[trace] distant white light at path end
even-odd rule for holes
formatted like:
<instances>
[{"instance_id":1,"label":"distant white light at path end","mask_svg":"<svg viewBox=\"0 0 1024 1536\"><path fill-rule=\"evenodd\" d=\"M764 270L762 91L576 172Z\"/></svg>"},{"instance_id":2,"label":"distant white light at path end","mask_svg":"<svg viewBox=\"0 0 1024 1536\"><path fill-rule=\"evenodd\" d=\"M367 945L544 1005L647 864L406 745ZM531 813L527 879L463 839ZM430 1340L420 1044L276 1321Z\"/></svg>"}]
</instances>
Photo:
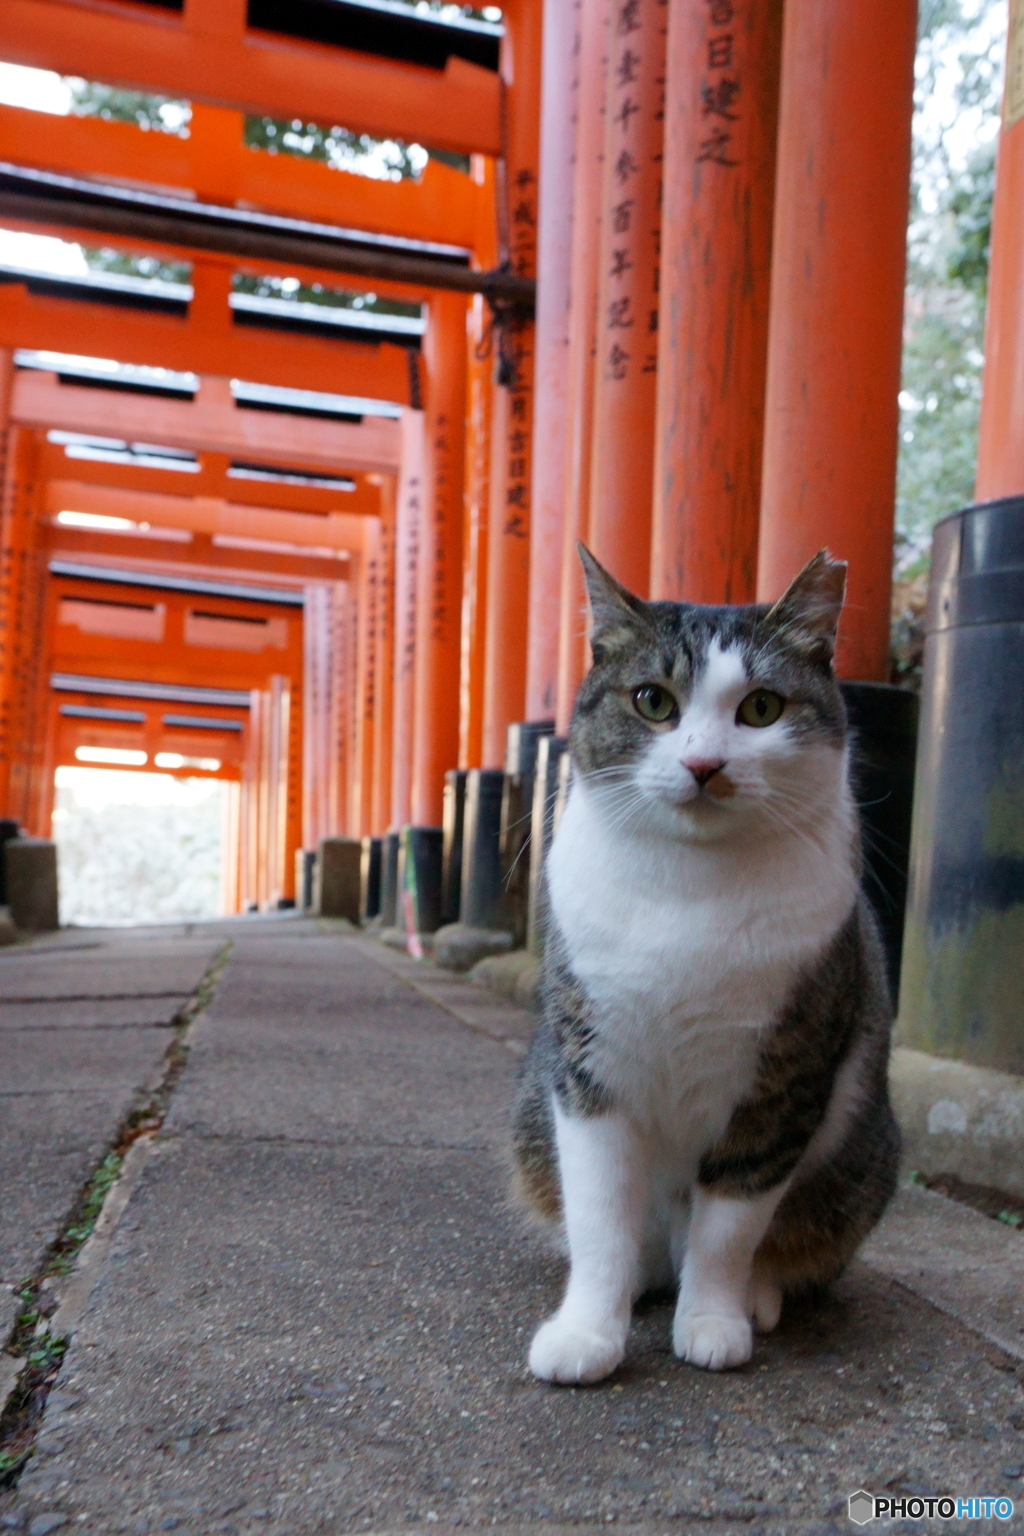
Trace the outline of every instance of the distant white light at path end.
<instances>
[{"instance_id":1,"label":"distant white light at path end","mask_svg":"<svg viewBox=\"0 0 1024 1536\"><path fill-rule=\"evenodd\" d=\"M217 772L221 766L221 761L217 759L193 757L171 752L160 752L155 755L154 762L156 767L161 769L176 770L187 768L210 772Z\"/></svg>"},{"instance_id":2,"label":"distant white light at path end","mask_svg":"<svg viewBox=\"0 0 1024 1536\"><path fill-rule=\"evenodd\" d=\"M89 763L98 763L128 767L140 767L148 761L148 754L141 750L81 746L75 749L75 756L78 761Z\"/></svg>"},{"instance_id":3,"label":"distant white light at path end","mask_svg":"<svg viewBox=\"0 0 1024 1536\"><path fill-rule=\"evenodd\" d=\"M58 512L56 521L63 526L105 530L129 530L148 525L139 525L131 520L120 517L64 510Z\"/></svg>"}]
</instances>

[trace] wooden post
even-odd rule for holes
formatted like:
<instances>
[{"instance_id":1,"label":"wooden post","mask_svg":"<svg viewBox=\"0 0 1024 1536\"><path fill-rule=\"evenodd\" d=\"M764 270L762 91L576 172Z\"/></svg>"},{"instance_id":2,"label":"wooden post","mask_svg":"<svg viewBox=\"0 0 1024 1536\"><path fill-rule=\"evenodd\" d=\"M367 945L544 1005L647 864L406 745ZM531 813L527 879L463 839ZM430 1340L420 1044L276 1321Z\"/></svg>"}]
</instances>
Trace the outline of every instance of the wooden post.
<instances>
[{"instance_id":1,"label":"wooden post","mask_svg":"<svg viewBox=\"0 0 1024 1536\"><path fill-rule=\"evenodd\" d=\"M711 603L751 601L756 580L783 0L670 0L664 164L663 253L650 589L653 598Z\"/></svg>"},{"instance_id":2,"label":"wooden post","mask_svg":"<svg viewBox=\"0 0 1024 1536\"><path fill-rule=\"evenodd\" d=\"M487 341L490 316L482 297L476 296L469 307L467 339L467 404L465 446L466 455L463 533L463 574L459 711L459 767L466 768L481 766L482 757L484 685L486 646L486 607L490 487L491 423L494 388L492 377L493 365Z\"/></svg>"},{"instance_id":3,"label":"wooden post","mask_svg":"<svg viewBox=\"0 0 1024 1536\"><path fill-rule=\"evenodd\" d=\"M394 660L391 804L390 825L397 829L411 820L417 632L417 598L424 485L424 417L421 411L404 408L401 420L402 443L396 526Z\"/></svg>"},{"instance_id":4,"label":"wooden post","mask_svg":"<svg viewBox=\"0 0 1024 1536\"><path fill-rule=\"evenodd\" d=\"M0 813L22 820L31 834L49 836L50 828L38 824L34 815L40 801L38 774L44 755L44 734L37 719L39 689L45 686L42 657L45 568L42 560L36 514L38 446L33 431L17 426L4 433L7 447L0 526ZM10 395L0 370L0 405Z\"/></svg>"},{"instance_id":5,"label":"wooden post","mask_svg":"<svg viewBox=\"0 0 1024 1536\"><path fill-rule=\"evenodd\" d=\"M561 575L556 720L559 734L566 732L576 692L586 667L586 603L582 572L576 549L577 541L588 537L596 330L603 151L603 103L609 27L609 0L583 0L577 12L579 30L577 104L574 155L574 205L571 254L569 367L567 391L568 436Z\"/></svg>"},{"instance_id":6,"label":"wooden post","mask_svg":"<svg viewBox=\"0 0 1024 1536\"><path fill-rule=\"evenodd\" d=\"M849 562L847 597L837 652L837 669L845 676L869 681L888 678L892 550L916 12L915 0L787 0L784 31L757 597L774 600L810 556L822 545Z\"/></svg>"},{"instance_id":7,"label":"wooden post","mask_svg":"<svg viewBox=\"0 0 1024 1536\"><path fill-rule=\"evenodd\" d=\"M628 588L646 598L649 583L655 411L657 390L660 242L667 8L663 0L616 0L612 11L605 88L601 226L588 543L596 556Z\"/></svg>"},{"instance_id":8,"label":"wooden post","mask_svg":"<svg viewBox=\"0 0 1024 1536\"><path fill-rule=\"evenodd\" d=\"M393 706L396 604L395 599L395 530L397 486L395 476L381 477L380 560L381 581L377 613L378 622L377 641L377 686L374 704L374 726L373 791L371 830L376 836L386 830L391 817L391 782L393 735Z\"/></svg>"},{"instance_id":9,"label":"wooden post","mask_svg":"<svg viewBox=\"0 0 1024 1536\"><path fill-rule=\"evenodd\" d=\"M437 293L430 298L424 357L426 375L425 458L425 485L418 579L415 726L411 818L414 824L440 826L445 772L457 763L459 742L459 689L466 377L466 299L459 294Z\"/></svg>"},{"instance_id":10,"label":"wooden post","mask_svg":"<svg viewBox=\"0 0 1024 1536\"><path fill-rule=\"evenodd\" d=\"M525 704L534 374L534 325L532 320L512 319L496 330L499 375L493 404L486 627L486 647L482 757L487 766L504 762L507 725L522 718ZM507 255L516 274L531 277L536 273L542 0L514 0L506 9L506 31L502 46L501 71L505 89L507 134L504 203L498 218L507 218Z\"/></svg>"},{"instance_id":11,"label":"wooden post","mask_svg":"<svg viewBox=\"0 0 1024 1536\"><path fill-rule=\"evenodd\" d=\"M545 0L543 48L537 266L543 277L537 288L536 351L527 669L525 715L528 720L552 717L556 705L559 615L568 437L568 381L573 192L573 153L579 72L577 47L581 0Z\"/></svg>"},{"instance_id":12,"label":"wooden post","mask_svg":"<svg viewBox=\"0 0 1024 1536\"><path fill-rule=\"evenodd\" d=\"M356 736L353 755L354 771L350 792L349 835L359 838L369 831L372 817L374 734L378 672L378 606L380 599L380 536L378 519L368 519L361 552L358 557L356 588L357 596L356 626L357 634L356 690L354 695Z\"/></svg>"}]
</instances>

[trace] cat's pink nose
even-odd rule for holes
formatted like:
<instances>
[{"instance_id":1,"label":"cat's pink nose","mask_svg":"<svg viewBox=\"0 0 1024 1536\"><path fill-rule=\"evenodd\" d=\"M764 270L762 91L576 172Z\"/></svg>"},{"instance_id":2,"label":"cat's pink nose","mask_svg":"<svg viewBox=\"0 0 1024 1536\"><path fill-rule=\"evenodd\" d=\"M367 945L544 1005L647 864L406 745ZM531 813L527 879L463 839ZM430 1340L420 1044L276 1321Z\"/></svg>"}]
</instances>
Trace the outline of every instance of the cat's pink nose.
<instances>
[{"instance_id":1,"label":"cat's pink nose","mask_svg":"<svg viewBox=\"0 0 1024 1536\"><path fill-rule=\"evenodd\" d=\"M724 760L696 759L684 759L683 764L692 774L699 786L703 787L714 775L724 767Z\"/></svg>"}]
</instances>

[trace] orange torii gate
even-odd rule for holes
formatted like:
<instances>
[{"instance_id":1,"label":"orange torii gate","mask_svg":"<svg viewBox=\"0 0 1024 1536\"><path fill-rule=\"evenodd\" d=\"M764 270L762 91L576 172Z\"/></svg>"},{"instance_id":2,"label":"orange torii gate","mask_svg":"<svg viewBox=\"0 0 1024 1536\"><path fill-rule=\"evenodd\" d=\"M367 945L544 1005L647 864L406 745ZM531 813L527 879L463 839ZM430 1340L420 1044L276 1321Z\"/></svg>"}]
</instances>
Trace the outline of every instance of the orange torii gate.
<instances>
[{"instance_id":1,"label":"orange torii gate","mask_svg":"<svg viewBox=\"0 0 1024 1536\"><path fill-rule=\"evenodd\" d=\"M345 127L355 131L425 143L458 152L502 153L500 88L494 72L450 52L439 69L297 38L282 26L277 30L249 28L243 0L190 0L179 8L109 12L88 0L7 0L4 17L4 52L9 61L250 111L333 123L343 117Z\"/></svg>"},{"instance_id":2,"label":"orange torii gate","mask_svg":"<svg viewBox=\"0 0 1024 1536\"><path fill-rule=\"evenodd\" d=\"M208 591L245 601L253 592L283 591L282 601L303 602L327 593L329 608L352 609L351 596L379 578L381 512L386 513L385 474L366 479L358 497L358 511L287 510L249 505L208 495L187 496L99 483L95 473L112 465L76 464L94 471L92 480L55 477L57 445L41 442L39 431L15 425L11 439L17 479L7 482L17 496L15 511L26 538L23 552L36 570L22 570L19 640L24 667L14 669L16 688L10 734L23 739L15 786L15 806L28 824L46 825L52 800L56 706L47 681L51 673L90 672L56 657L53 579L75 577L82 611L106 613L126 606L106 596L82 597L81 583L125 585L134 611L152 588ZM317 728L304 701L305 677L293 665L284 692L269 679L270 694L255 699L249 719L263 744L248 761L250 778L270 741L288 769L281 781L289 809L276 818L287 845L268 875L265 861L252 864L239 890L259 888L263 900L292 894L293 851L311 810L299 793L303 772L298 741ZM363 602L355 628L356 646L346 657L351 675L340 680L348 698L375 687L367 673L375 642L365 629L374 617ZM343 798L327 808L327 824L313 827L313 836L369 814L358 798L370 789L343 774L337 784ZM137 676L141 659L152 682L153 661L128 650L126 667L107 667L105 675ZM174 653L179 676L194 676L185 663L200 664L205 683L208 657ZM251 791L251 811L265 818L268 793ZM340 700L322 697L312 703L336 717ZM363 742L361 724L353 715L351 753ZM182 752L181 731L176 728L162 746ZM96 732L96 719L84 716L75 729ZM211 545L219 544L223 565L211 567ZM67 750L72 730L65 720L61 735ZM133 472L157 479L153 469Z\"/></svg>"},{"instance_id":3,"label":"orange torii gate","mask_svg":"<svg viewBox=\"0 0 1024 1536\"><path fill-rule=\"evenodd\" d=\"M191 536L179 564L316 581L333 566L313 532L347 515L363 520L364 544L333 563L347 573L307 605L307 661L321 694L347 703L308 735L307 803L345 805L343 827L355 834L439 820L444 769L500 764L509 723L555 713L563 729L586 653L574 540L582 533L620 576L653 596L718 601L773 595L788 571L821 542L850 557L854 603L844 621L843 668L863 680L883 676L890 545L913 33L911 0L787 0L724 0L508 1L502 39L472 18L456 26L388 10L386 32L367 8L358 49L338 34L295 36L297 22L271 0L184 0L180 10L110 12L96 0L8 0L4 49L11 60L189 97L193 110L187 138L0 107L0 216L12 227L190 261L190 290L177 314L118 310L26 280L6 286L0 341L8 354L0 404L11 430L2 544L10 612L27 613L24 575L39 558L24 507L48 517L68 498L138 525L132 503ZM423 338L250 329L232 301L235 274L366 289L423 306ZM299 117L467 154L468 175L430 158L419 181L375 181L245 144L246 113ZM194 398L118 396L37 370L12 376L9 352L62 349L196 375ZM43 433L54 429L191 450L199 468L188 514L158 472L133 464L61 472ZM248 409L238 382L386 401L399 415L348 422ZM349 512L324 488L240 489L231 462L256 460L353 478ZM136 530L117 534L137 571L157 557ZM542 269L535 423L532 294L539 253ZM9 666L0 672L0 728L17 704ZM83 548L93 534L61 525L62 549ZM881 32L888 38L884 69L873 56Z\"/></svg>"},{"instance_id":4,"label":"orange torii gate","mask_svg":"<svg viewBox=\"0 0 1024 1536\"><path fill-rule=\"evenodd\" d=\"M440 476L433 474L417 509L417 577L405 598L421 614L417 688L412 698L417 761L409 783L421 816L438 819L443 769L457 751L459 639L466 575L462 567L462 502L464 383L452 363L456 347L466 365L465 303L431 305L427 286L428 329L422 368L409 367L410 354L380 341L372 349L355 339L342 343L292 335L244 336L227 306L233 270L325 280L320 264L266 256L241 262L226 252L191 250L188 241L147 240L137 227L129 232L134 249L190 257L193 289L187 321L164 315L130 315L117 356L122 360L202 372L207 403L212 403L212 376L230 371L262 381L297 387L300 372L339 393L356 392L424 404L429 453L447 455L448 467ZM474 152L468 177L431 159L418 185L363 182L327 167L245 148L241 107L279 111L280 101L274 97L224 106L223 78L214 103L194 104L188 139L149 133L141 156L137 133L129 124L47 120L37 133L27 112L6 108L0 115L0 151L14 168L31 165L49 174L138 180L173 187L219 202L257 206L298 218L349 222L356 230L378 231L408 257L407 246L456 268L466 260L476 269L495 260L494 178L485 154L496 147L478 103L488 73L455 58L446 65L446 81L476 82L472 133L455 146L431 119L429 141ZM4 340L10 345L66 346L68 301L26 291L8 314ZM10 224L95 241L96 231L117 237L116 223L97 223L76 207L28 209L13 200L3 205ZM504 499L509 474L521 502L528 454L521 442L531 426L519 408L529 396L517 402L516 452L491 480L496 498ZM33 39L27 63L69 68L44 42L30 7L20 19ZM83 308L76 317L81 352L96 352L103 327ZM380 125L358 113L358 96L345 98L345 125L373 130ZM517 172L520 204L535 196L536 169L524 163ZM131 47L131 82L153 85L134 40ZM530 328L520 323L518 386L528 390L530 367L522 348ZM100 409L83 400L78 429L101 430ZM401 92L410 80L423 87L425 73L400 66L390 75ZM535 44L524 38L517 67L520 76L537 54ZM383 774L402 752L375 750L376 772ZM324 116L321 102L300 90L291 102ZM127 412L118 409L123 431L140 432L133 401ZM405 297L410 291L374 277L375 292ZM505 579L501 569L490 578L496 612ZM480 701L483 690L482 667L465 679ZM514 123L518 121L518 80L507 89ZM119 79L115 59L107 52L101 73ZM391 812L405 819L412 806L392 797ZM181 89L172 69L155 88ZM202 96L201 81L190 75L188 95ZM409 627L410 615L391 614L391 625ZM184 411L169 430L181 443ZM439 670L427 660L433 648L443 659ZM434 486L447 486L441 511ZM410 132L408 120L398 113L398 131ZM382 813L385 798L378 789L372 797ZM523 539L529 520L519 517L519 537ZM392 65L374 65L380 79ZM525 132L537 134L527 112ZM207 434L199 446L217 449ZM337 57L335 50L312 50L319 55ZM455 272L438 274L445 287Z\"/></svg>"}]
</instances>

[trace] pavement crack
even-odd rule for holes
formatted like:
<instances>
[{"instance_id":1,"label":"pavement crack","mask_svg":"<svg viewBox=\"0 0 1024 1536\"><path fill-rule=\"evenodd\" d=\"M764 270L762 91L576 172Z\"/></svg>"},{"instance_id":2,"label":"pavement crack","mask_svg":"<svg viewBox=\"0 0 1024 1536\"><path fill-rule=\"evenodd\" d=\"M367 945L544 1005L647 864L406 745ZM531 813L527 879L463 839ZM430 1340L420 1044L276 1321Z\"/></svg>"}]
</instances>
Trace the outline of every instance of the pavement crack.
<instances>
[{"instance_id":1,"label":"pavement crack","mask_svg":"<svg viewBox=\"0 0 1024 1536\"><path fill-rule=\"evenodd\" d=\"M220 948L198 984L169 1023L174 1035L164 1056L162 1072L154 1087L142 1092L120 1126L108 1148L83 1185L58 1234L47 1249L34 1273L23 1281L16 1293L21 1306L1 1359L12 1367L6 1376L12 1387L0 1410L0 1490L15 1485L31 1457L49 1393L57 1380L75 1323L56 1331L50 1324L61 1314L84 1311L92 1286L80 1292L74 1308L65 1307L60 1281L69 1280L64 1291L73 1292L77 1262L98 1224L116 1202L127 1159L136 1143L159 1132L188 1060L191 1028L211 1001L233 946L230 940ZM111 1237L117 1219L107 1224Z\"/></svg>"},{"instance_id":2,"label":"pavement crack","mask_svg":"<svg viewBox=\"0 0 1024 1536\"><path fill-rule=\"evenodd\" d=\"M44 997L34 995L30 996L7 995L3 1000L5 1005L17 1004L21 1005L34 1004L42 1006L51 1005L55 1003L80 1002L138 1001L143 1002L181 998L182 988L175 991L141 992L119 992L102 994L90 993L48 995Z\"/></svg>"},{"instance_id":3,"label":"pavement crack","mask_svg":"<svg viewBox=\"0 0 1024 1536\"><path fill-rule=\"evenodd\" d=\"M192 1126L179 1126L174 1134L177 1140L187 1135L198 1141L247 1145L281 1145L312 1146L343 1149L348 1148L361 1151L394 1150L456 1152L486 1152L494 1150L490 1144L461 1141L452 1143L430 1140L419 1141L347 1138L321 1138L284 1135L262 1135L211 1131Z\"/></svg>"},{"instance_id":4,"label":"pavement crack","mask_svg":"<svg viewBox=\"0 0 1024 1536\"><path fill-rule=\"evenodd\" d=\"M49 1032L63 1032L72 1031L76 1033L103 1031L169 1029L174 1027L171 1020L150 1021L132 1021L111 1024L107 1023L89 1024L44 1024L6 1025L2 1027L4 1035L23 1033L33 1035Z\"/></svg>"}]
</instances>

